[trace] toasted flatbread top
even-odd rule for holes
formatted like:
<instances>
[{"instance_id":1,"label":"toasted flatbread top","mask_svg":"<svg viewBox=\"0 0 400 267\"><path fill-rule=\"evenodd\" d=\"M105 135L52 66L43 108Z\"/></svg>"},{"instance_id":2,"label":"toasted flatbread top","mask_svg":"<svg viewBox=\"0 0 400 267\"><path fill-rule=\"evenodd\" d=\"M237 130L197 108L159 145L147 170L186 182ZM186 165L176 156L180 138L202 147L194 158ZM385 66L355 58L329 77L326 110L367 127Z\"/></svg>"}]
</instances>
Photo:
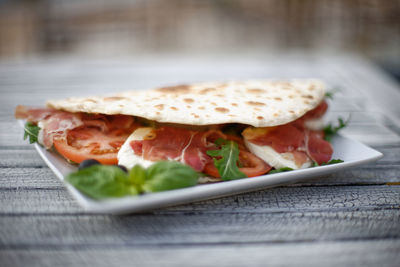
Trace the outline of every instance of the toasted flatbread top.
<instances>
[{"instance_id":1,"label":"toasted flatbread top","mask_svg":"<svg viewBox=\"0 0 400 267\"><path fill-rule=\"evenodd\" d=\"M274 126L288 123L300 117L308 111L316 107L323 99L325 95L325 88L322 82L314 80L268 81L252 80L252 81L216 83L203 83L165 87L148 90L138 90L102 97L70 98L63 100L54 100L48 101L47 105L53 108L73 112L99 113L108 115L117 114L132 115L159 122L195 125L207 125L229 123L240 123L259 127Z\"/></svg>"}]
</instances>

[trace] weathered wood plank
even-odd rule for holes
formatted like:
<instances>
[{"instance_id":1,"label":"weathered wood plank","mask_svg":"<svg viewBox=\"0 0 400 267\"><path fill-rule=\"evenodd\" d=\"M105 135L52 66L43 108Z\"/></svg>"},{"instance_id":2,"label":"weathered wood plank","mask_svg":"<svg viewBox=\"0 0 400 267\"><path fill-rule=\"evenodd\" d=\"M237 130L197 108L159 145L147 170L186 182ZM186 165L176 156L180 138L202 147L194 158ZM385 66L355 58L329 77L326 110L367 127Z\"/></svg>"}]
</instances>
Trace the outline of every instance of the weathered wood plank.
<instances>
[{"instance_id":1,"label":"weathered wood plank","mask_svg":"<svg viewBox=\"0 0 400 267\"><path fill-rule=\"evenodd\" d=\"M227 244L208 246L175 246L164 247L160 246L150 247L108 247L96 246L83 248L79 247L70 249L32 248L28 250L20 249L10 249L0 250L0 255L3 267L26 266L40 266L44 267L63 266L94 266L98 267L107 266L186 266L190 263L194 266L242 266L267 266L298 266L299 262L308 266L355 266L368 266L397 267L400 259L400 240L394 240L360 241L345 242L322 242L316 243L308 242L276 244Z\"/></svg>"},{"instance_id":2,"label":"weathered wood plank","mask_svg":"<svg viewBox=\"0 0 400 267\"><path fill-rule=\"evenodd\" d=\"M297 184L301 185L334 185L357 184L376 184L395 183L400 182L400 165L384 165L376 164L376 165L356 167L351 169L338 172L328 175L324 177L308 180L302 181Z\"/></svg>"},{"instance_id":3,"label":"weathered wood plank","mask_svg":"<svg viewBox=\"0 0 400 267\"><path fill-rule=\"evenodd\" d=\"M28 146L29 142L23 140L24 131L22 128L14 118L11 118L7 117L8 122L0 122L0 146L3 147L13 147L17 146L24 147Z\"/></svg>"},{"instance_id":4,"label":"weathered wood plank","mask_svg":"<svg viewBox=\"0 0 400 267\"><path fill-rule=\"evenodd\" d=\"M36 151L33 146L29 146L29 149L22 149L18 150L12 149L13 150L5 149L0 149L0 168L42 168L47 166Z\"/></svg>"},{"instance_id":5,"label":"weathered wood plank","mask_svg":"<svg viewBox=\"0 0 400 267\"><path fill-rule=\"evenodd\" d=\"M400 210L396 209L359 211L304 212L254 213L239 212L225 213L199 213L159 214L142 214L127 216L92 216L88 215L40 216L17 216L13 214L0 216L0 246L3 250L9 247L25 249L38 247L77 246L85 247L100 244L104 246L134 246L151 245L166 246L170 245L213 244L233 243L237 244L254 243L298 242L303 241L324 241L365 240L390 238L395 239L400 239Z\"/></svg>"},{"instance_id":6,"label":"weathered wood plank","mask_svg":"<svg viewBox=\"0 0 400 267\"><path fill-rule=\"evenodd\" d=\"M44 189L61 188L63 187L63 183L57 178L49 168L0 168L0 189L15 189L24 188L37 189L42 188Z\"/></svg>"},{"instance_id":7,"label":"weathered wood plank","mask_svg":"<svg viewBox=\"0 0 400 267\"><path fill-rule=\"evenodd\" d=\"M69 194L66 189L61 188L47 189L33 189L29 190L20 188L8 190L0 190L1 194L0 198L2 203L3 213L21 214L22 213L51 213L55 214L62 213L74 213L83 212L83 210L73 198Z\"/></svg>"},{"instance_id":8,"label":"weathered wood plank","mask_svg":"<svg viewBox=\"0 0 400 267\"><path fill-rule=\"evenodd\" d=\"M285 187L273 188L239 195L178 206L167 209L158 210L157 213L184 212L229 213L235 212L254 213L288 212L307 211L354 210L367 210L379 208L398 208L398 202L400 198L400 186L329 186L327 187ZM35 189L31 190L22 188L24 189L5 189L1 190L0 200L3 205L0 206L0 214L34 214L44 213L59 214L83 212L65 189Z\"/></svg>"}]
</instances>

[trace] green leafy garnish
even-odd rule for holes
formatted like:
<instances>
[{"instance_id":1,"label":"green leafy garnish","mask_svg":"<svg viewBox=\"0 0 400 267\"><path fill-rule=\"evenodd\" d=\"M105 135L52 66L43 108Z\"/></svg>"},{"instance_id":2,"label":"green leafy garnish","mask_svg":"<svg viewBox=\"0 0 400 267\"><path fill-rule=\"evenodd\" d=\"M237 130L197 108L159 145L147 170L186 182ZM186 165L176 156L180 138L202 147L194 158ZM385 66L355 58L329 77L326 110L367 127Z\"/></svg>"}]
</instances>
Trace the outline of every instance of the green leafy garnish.
<instances>
[{"instance_id":1,"label":"green leafy garnish","mask_svg":"<svg viewBox=\"0 0 400 267\"><path fill-rule=\"evenodd\" d=\"M24 140L26 140L29 136L29 143L31 144L37 142L38 138L38 134L40 130L40 129L38 126L33 124L29 122L27 122L24 127Z\"/></svg>"},{"instance_id":2,"label":"green leafy garnish","mask_svg":"<svg viewBox=\"0 0 400 267\"><path fill-rule=\"evenodd\" d=\"M142 167L143 166L137 164L130 170L128 174L130 183L131 183L135 186L138 191L139 192L143 192L143 186L146 181L146 169Z\"/></svg>"},{"instance_id":3,"label":"green leafy garnish","mask_svg":"<svg viewBox=\"0 0 400 267\"><path fill-rule=\"evenodd\" d=\"M319 164L316 162L314 162L312 167L322 166L327 165L335 164L344 162L343 160L337 159L333 159L328 162L324 162L320 164Z\"/></svg>"},{"instance_id":4,"label":"green leafy garnish","mask_svg":"<svg viewBox=\"0 0 400 267\"><path fill-rule=\"evenodd\" d=\"M292 171L293 169L289 167L283 167L283 168L271 170L268 174L271 174L283 172Z\"/></svg>"},{"instance_id":5,"label":"green leafy garnish","mask_svg":"<svg viewBox=\"0 0 400 267\"><path fill-rule=\"evenodd\" d=\"M150 167L146 169L139 165L136 165L127 173L116 166L98 165L91 166L70 174L65 179L80 191L90 197L96 199L101 199L113 197L120 197L140 194L140 193L164 191L193 186L197 184L198 173L190 167L177 162L167 161L161 161L154 164Z\"/></svg>"},{"instance_id":6,"label":"green leafy garnish","mask_svg":"<svg viewBox=\"0 0 400 267\"><path fill-rule=\"evenodd\" d=\"M137 189L130 181L127 174L117 166L98 165L94 165L87 168L82 169L74 173L69 174L66 179L70 183L83 193L92 198L97 199L112 197L121 197L129 195L137 195L138 193Z\"/></svg>"},{"instance_id":7,"label":"green leafy garnish","mask_svg":"<svg viewBox=\"0 0 400 267\"><path fill-rule=\"evenodd\" d=\"M331 90L326 92L325 94L325 98L332 99L333 99L334 95L339 91L341 90L338 88L334 88Z\"/></svg>"},{"instance_id":8,"label":"green leafy garnish","mask_svg":"<svg viewBox=\"0 0 400 267\"><path fill-rule=\"evenodd\" d=\"M339 124L338 126L334 126L331 124L330 124L323 128L324 133L324 139L327 141L331 141L332 137L337 134L339 130L340 130L348 125L349 119L348 119L345 121L341 118L338 119Z\"/></svg>"},{"instance_id":9,"label":"green leafy garnish","mask_svg":"<svg viewBox=\"0 0 400 267\"><path fill-rule=\"evenodd\" d=\"M156 163L149 167L146 171L146 177L145 182L142 187L144 192L156 192L170 190L187 187L193 186L197 184L197 180L199 175L195 170L188 166L177 162L165 161L161 161Z\"/></svg>"},{"instance_id":10,"label":"green leafy garnish","mask_svg":"<svg viewBox=\"0 0 400 267\"><path fill-rule=\"evenodd\" d=\"M215 144L221 147L217 150L208 150L207 153L209 156L213 157L213 161L216 168L217 168L222 180L226 181L231 180L243 178L247 176L239 170L238 166L239 156L239 151L237 143L231 140L226 140L221 138L216 140Z\"/></svg>"}]
</instances>

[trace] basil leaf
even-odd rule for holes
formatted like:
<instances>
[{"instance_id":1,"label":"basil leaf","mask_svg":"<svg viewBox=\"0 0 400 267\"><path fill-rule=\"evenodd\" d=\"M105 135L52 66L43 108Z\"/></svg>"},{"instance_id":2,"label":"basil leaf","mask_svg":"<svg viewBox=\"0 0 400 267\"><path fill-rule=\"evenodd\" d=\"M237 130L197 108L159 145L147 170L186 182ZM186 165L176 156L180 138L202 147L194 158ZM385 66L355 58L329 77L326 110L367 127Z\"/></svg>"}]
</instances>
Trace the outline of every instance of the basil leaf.
<instances>
[{"instance_id":1,"label":"basil leaf","mask_svg":"<svg viewBox=\"0 0 400 267\"><path fill-rule=\"evenodd\" d=\"M29 136L29 143L31 144L37 142L38 138L39 130L40 132L40 127L29 122L27 122L24 127L24 140L26 140Z\"/></svg>"},{"instance_id":2,"label":"basil leaf","mask_svg":"<svg viewBox=\"0 0 400 267\"><path fill-rule=\"evenodd\" d=\"M209 156L213 157L213 161L216 168L217 168L222 180L226 181L231 180L247 177L245 174L240 171L237 165L239 160L239 151L237 143L231 140L226 140L218 138L215 143L222 147L218 150L208 150L207 153Z\"/></svg>"},{"instance_id":3,"label":"basil leaf","mask_svg":"<svg viewBox=\"0 0 400 267\"><path fill-rule=\"evenodd\" d=\"M283 168L271 170L268 174L271 174L283 172L292 171L293 169L289 167L283 167Z\"/></svg>"},{"instance_id":4,"label":"basil leaf","mask_svg":"<svg viewBox=\"0 0 400 267\"><path fill-rule=\"evenodd\" d=\"M324 133L324 139L327 141L331 141L332 137L337 134L339 130L347 126L349 121L349 119L348 119L345 121L341 118L338 119L339 125L337 126L332 126L332 124L331 124L327 126L323 129Z\"/></svg>"},{"instance_id":5,"label":"basil leaf","mask_svg":"<svg viewBox=\"0 0 400 267\"><path fill-rule=\"evenodd\" d=\"M322 166L327 165L335 164L344 162L343 160L337 159L333 159L328 162L324 162L320 164L319 164L316 162L314 162L312 167Z\"/></svg>"},{"instance_id":6,"label":"basil leaf","mask_svg":"<svg viewBox=\"0 0 400 267\"><path fill-rule=\"evenodd\" d=\"M196 185L199 174L195 170L188 166L178 162L170 161L161 161L156 163L149 167L146 171L146 176L145 181L142 187L144 192L156 192L188 187Z\"/></svg>"},{"instance_id":7,"label":"basil leaf","mask_svg":"<svg viewBox=\"0 0 400 267\"><path fill-rule=\"evenodd\" d=\"M126 173L118 167L114 166L100 165L94 165L80 170L74 173L69 174L66 178L67 181L83 193L94 199L100 199L112 197L121 197L129 195L137 195L138 191L135 186L131 184Z\"/></svg>"},{"instance_id":8,"label":"basil leaf","mask_svg":"<svg viewBox=\"0 0 400 267\"><path fill-rule=\"evenodd\" d=\"M143 166L137 164L129 171L129 175L128 173L130 183L131 183L137 188L138 192L143 192L143 191L142 187L145 182L146 178L146 169L142 167Z\"/></svg>"},{"instance_id":9,"label":"basil leaf","mask_svg":"<svg viewBox=\"0 0 400 267\"><path fill-rule=\"evenodd\" d=\"M136 195L145 192L156 192L182 188L196 185L199 175L195 170L188 166L177 162L169 161L161 161L154 164L150 167L146 169L139 165L135 165L127 174L117 166L97 165L93 165L70 174L66 177L66 181L70 183L80 191L90 197L96 199L100 199L112 197L121 197L131 195Z\"/></svg>"}]
</instances>

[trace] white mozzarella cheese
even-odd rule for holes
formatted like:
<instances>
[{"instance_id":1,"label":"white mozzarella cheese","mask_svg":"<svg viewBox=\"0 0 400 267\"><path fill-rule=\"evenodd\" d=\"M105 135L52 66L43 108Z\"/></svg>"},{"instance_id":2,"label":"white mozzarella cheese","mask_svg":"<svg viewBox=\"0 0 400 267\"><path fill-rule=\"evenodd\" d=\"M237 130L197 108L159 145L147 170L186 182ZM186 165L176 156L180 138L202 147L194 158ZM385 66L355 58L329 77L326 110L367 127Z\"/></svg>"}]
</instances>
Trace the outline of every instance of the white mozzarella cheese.
<instances>
[{"instance_id":1,"label":"white mozzarella cheese","mask_svg":"<svg viewBox=\"0 0 400 267\"><path fill-rule=\"evenodd\" d=\"M143 167L147 167L151 165L156 162L146 160L141 156L136 155L130 145L130 142L136 140L143 140L145 136L151 132L153 128L147 127L143 128L139 128L137 129L132 133L121 147L119 151L117 156L118 160L118 164L126 167L129 169L133 167L134 165L139 164L143 166Z\"/></svg>"},{"instance_id":2,"label":"white mozzarella cheese","mask_svg":"<svg viewBox=\"0 0 400 267\"><path fill-rule=\"evenodd\" d=\"M292 153L289 152L285 153L279 153L275 151L272 147L268 146L260 146L252 143L245 140L245 143L248 149L254 154L276 169L287 167L294 169L306 168L311 166L312 162L310 160L304 163L303 165L299 166L296 164Z\"/></svg>"},{"instance_id":3,"label":"white mozzarella cheese","mask_svg":"<svg viewBox=\"0 0 400 267\"><path fill-rule=\"evenodd\" d=\"M325 125L324 119L321 117L322 118L312 119L305 121L305 127L311 130L322 130L324 127L324 123Z\"/></svg>"},{"instance_id":4,"label":"white mozzarella cheese","mask_svg":"<svg viewBox=\"0 0 400 267\"><path fill-rule=\"evenodd\" d=\"M44 126L42 121L40 121L38 122L38 126L40 129L38 135L38 143L44 146L44 132L43 130L45 126Z\"/></svg>"}]
</instances>

